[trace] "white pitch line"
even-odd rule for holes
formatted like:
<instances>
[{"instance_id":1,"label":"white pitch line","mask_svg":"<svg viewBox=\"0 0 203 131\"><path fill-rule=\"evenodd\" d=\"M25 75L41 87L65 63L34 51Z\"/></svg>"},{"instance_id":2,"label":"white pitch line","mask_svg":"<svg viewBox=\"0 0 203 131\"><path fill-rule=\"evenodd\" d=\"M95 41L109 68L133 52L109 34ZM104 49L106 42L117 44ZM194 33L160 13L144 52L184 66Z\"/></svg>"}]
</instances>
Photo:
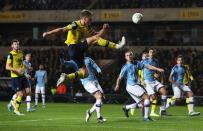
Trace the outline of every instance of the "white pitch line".
<instances>
[{"instance_id":1,"label":"white pitch line","mask_svg":"<svg viewBox=\"0 0 203 131\"><path fill-rule=\"evenodd\" d=\"M30 119L32 120L28 119L26 120L10 121L2 121L0 124L0 125L6 123L20 123L29 122L33 122L48 121L63 120L84 120L84 118L80 117L69 117L65 118L55 118L39 119ZM111 122L115 121L116 119L120 120L118 119L126 119L126 121L130 120L125 118L127 117L105 117L108 119L113 121L109 121ZM157 124L155 123L160 124L178 124L174 122L168 122L170 121L164 122L160 120L158 120L152 123ZM141 117L136 116L138 117L130 117L133 118L138 119ZM187 117L185 116L178 116L175 118L180 117ZM172 117L168 117L169 118L170 118ZM166 116L166 120L167 118Z\"/></svg>"}]
</instances>

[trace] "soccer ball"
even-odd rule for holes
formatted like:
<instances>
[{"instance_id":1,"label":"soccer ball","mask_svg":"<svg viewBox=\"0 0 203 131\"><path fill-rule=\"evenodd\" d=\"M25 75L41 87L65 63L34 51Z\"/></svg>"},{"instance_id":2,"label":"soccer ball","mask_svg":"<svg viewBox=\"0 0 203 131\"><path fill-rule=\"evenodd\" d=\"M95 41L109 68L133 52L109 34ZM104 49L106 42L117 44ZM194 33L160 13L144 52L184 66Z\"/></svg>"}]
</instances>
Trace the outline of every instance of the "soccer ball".
<instances>
[{"instance_id":1,"label":"soccer ball","mask_svg":"<svg viewBox=\"0 0 203 131\"><path fill-rule=\"evenodd\" d=\"M141 13L134 13L132 17L132 19L133 23L137 24L138 23L142 20L143 16Z\"/></svg>"}]
</instances>

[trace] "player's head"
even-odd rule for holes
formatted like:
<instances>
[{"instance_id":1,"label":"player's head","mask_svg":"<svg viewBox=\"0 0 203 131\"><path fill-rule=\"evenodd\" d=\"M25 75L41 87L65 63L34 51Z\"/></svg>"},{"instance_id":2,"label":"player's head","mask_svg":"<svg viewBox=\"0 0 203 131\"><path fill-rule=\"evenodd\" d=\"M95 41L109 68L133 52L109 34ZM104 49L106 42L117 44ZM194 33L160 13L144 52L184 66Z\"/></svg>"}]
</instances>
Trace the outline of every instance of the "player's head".
<instances>
[{"instance_id":1,"label":"player's head","mask_svg":"<svg viewBox=\"0 0 203 131\"><path fill-rule=\"evenodd\" d=\"M25 60L27 61L31 61L31 54L29 53L28 52L25 56Z\"/></svg>"},{"instance_id":2,"label":"player's head","mask_svg":"<svg viewBox=\"0 0 203 131\"><path fill-rule=\"evenodd\" d=\"M176 61L178 65L182 65L183 63L183 56L182 55L178 55Z\"/></svg>"},{"instance_id":3,"label":"player's head","mask_svg":"<svg viewBox=\"0 0 203 131\"><path fill-rule=\"evenodd\" d=\"M19 45L20 42L16 39L15 39L11 41L11 48L16 51L19 50L20 46Z\"/></svg>"},{"instance_id":4,"label":"player's head","mask_svg":"<svg viewBox=\"0 0 203 131\"><path fill-rule=\"evenodd\" d=\"M151 47L148 51L148 54L150 58L154 58L153 57L155 53L155 50L152 48Z\"/></svg>"},{"instance_id":5,"label":"player's head","mask_svg":"<svg viewBox=\"0 0 203 131\"><path fill-rule=\"evenodd\" d=\"M125 54L125 58L127 61L128 62L132 62L133 60L133 52L129 51L128 50Z\"/></svg>"},{"instance_id":6,"label":"player's head","mask_svg":"<svg viewBox=\"0 0 203 131\"><path fill-rule=\"evenodd\" d=\"M142 53L142 60L146 59L148 56L148 52L144 51Z\"/></svg>"},{"instance_id":7,"label":"player's head","mask_svg":"<svg viewBox=\"0 0 203 131\"><path fill-rule=\"evenodd\" d=\"M90 25L92 21L92 17L93 13L91 11L87 10L82 10L80 14L80 18L84 25L89 26Z\"/></svg>"},{"instance_id":8,"label":"player's head","mask_svg":"<svg viewBox=\"0 0 203 131\"><path fill-rule=\"evenodd\" d=\"M44 68L43 64L40 64L39 66L39 70L43 70Z\"/></svg>"}]
</instances>

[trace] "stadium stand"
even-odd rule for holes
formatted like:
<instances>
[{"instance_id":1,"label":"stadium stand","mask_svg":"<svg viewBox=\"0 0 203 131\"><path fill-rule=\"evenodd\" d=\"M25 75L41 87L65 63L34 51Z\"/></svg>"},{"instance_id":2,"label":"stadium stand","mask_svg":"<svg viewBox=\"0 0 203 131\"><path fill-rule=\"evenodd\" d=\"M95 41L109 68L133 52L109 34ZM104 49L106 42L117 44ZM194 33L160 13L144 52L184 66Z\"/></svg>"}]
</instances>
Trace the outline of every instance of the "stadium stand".
<instances>
[{"instance_id":1,"label":"stadium stand","mask_svg":"<svg viewBox=\"0 0 203 131\"><path fill-rule=\"evenodd\" d=\"M82 9L86 8L101 9L120 9L139 8L178 8L197 7L201 7L203 6L203 2L200 0L151 0L102 0L59 0L55 1L49 0L31 0L27 1L23 0L19 0L15 1L11 0L1 0L0 3L0 9L5 10L56 10L61 9L59 10L70 9Z\"/></svg>"}]
</instances>

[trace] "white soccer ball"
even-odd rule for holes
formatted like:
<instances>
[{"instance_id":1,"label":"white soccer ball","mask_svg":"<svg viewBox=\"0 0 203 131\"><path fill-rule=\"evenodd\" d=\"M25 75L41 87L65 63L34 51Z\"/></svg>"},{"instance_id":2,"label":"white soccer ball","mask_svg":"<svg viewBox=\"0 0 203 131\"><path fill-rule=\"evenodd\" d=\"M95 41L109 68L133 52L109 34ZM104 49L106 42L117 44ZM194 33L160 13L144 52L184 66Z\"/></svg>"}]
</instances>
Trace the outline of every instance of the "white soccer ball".
<instances>
[{"instance_id":1,"label":"white soccer ball","mask_svg":"<svg viewBox=\"0 0 203 131\"><path fill-rule=\"evenodd\" d=\"M132 17L132 19L133 23L137 24L138 23L142 20L143 16L141 13L134 13Z\"/></svg>"}]
</instances>

